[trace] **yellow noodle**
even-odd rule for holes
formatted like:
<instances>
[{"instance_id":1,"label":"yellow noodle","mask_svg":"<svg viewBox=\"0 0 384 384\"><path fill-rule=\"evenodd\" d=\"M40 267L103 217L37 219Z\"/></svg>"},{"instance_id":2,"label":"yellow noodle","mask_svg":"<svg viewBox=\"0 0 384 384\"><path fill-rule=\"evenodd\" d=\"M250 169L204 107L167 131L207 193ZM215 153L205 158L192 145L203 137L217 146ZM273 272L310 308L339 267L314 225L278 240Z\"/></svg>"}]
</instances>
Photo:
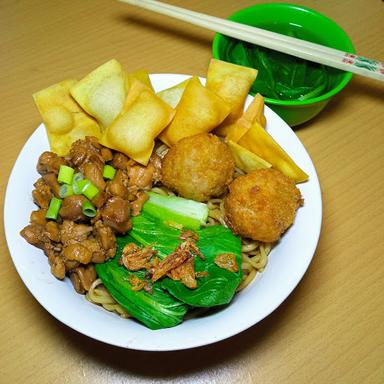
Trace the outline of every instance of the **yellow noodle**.
<instances>
[{"instance_id":1,"label":"yellow noodle","mask_svg":"<svg viewBox=\"0 0 384 384\"><path fill-rule=\"evenodd\" d=\"M221 213L219 209L211 209L213 210L209 210L209 217L210 217L217 220L218 221L219 221L221 217Z\"/></svg>"},{"instance_id":2,"label":"yellow noodle","mask_svg":"<svg viewBox=\"0 0 384 384\"><path fill-rule=\"evenodd\" d=\"M209 210L214 209L220 209L220 204L221 206L222 199L210 199L207 203L207 205Z\"/></svg>"},{"instance_id":3,"label":"yellow noodle","mask_svg":"<svg viewBox=\"0 0 384 384\"><path fill-rule=\"evenodd\" d=\"M114 303L114 301L112 299L112 297L110 297L108 292L106 289L98 288L93 289L89 295L89 296L92 300L94 302L101 305Z\"/></svg>"},{"instance_id":4,"label":"yellow noodle","mask_svg":"<svg viewBox=\"0 0 384 384\"><path fill-rule=\"evenodd\" d=\"M270 243L263 243L264 250L267 256L268 256L272 248L272 244Z\"/></svg>"},{"instance_id":5,"label":"yellow noodle","mask_svg":"<svg viewBox=\"0 0 384 384\"><path fill-rule=\"evenodd\" d=\"M118 304L103 285L101 279L96 279L92 284L89 291L87 292L86 297L89 301L95 304L100 305L105 309L111 312L114 312L127 319L129 316L128 312Z\"/></svg>"},{"instance_id":6,"label":"yellow noodle","mask_svg":"<svg viewBox=\"0 0 384 384\"><path fill-rule=\"evenodd\" d=\"M248 273L254 269L254 268L250 263L246 262L242 262L242 264L241 268L244 273Z\"/></svg>"},{"instance_id":7,"label":"yellow noodle","mask_svg":"<svg viewBox=\"0 0 384 384\"><path fill-rule=\"evenodd\" d=\"M206 222L205 226L210 226L217 225L217 221L214 219L208 216L207 222Z\"/></svg>"},{"instance_id":8,"label":"yellow noodle","mask_svg":"<svg viewBox=\"0 0 384 384\"><path fill-rule=\"evenodd\" d=\"M111 312L115 312L124 318L128 318L130 317L127 311L123 308L117 303L117 302L113 304L106 304L102 306L107 310Z\"/></svg>"},{"instance_id":9,"label":"yellow noodle","mask_svg":"<svg viewBox=\"0 0 384 384\"><path fill-rule=\"evenodd\" d=\"M221 224L219 225L226 226L226 224L223 215L222 215L220 210L209 210L208 216L209 218L214 220L214 225Z\"/></svg>"},{"instance_id":10,"label":"yellow noodle","mask_svg":"<svg viewBox=\"0 0 384 384\"><path fill-rule=\"evenodd\" d=\"M162 186L156 186L158 187L154 187L150 190L153 192L158 193L165 196L175 196L175 193L172 191Z\"/></svg>"},{"instance_id":11,"label":"yellow noodle","mask_svg":"<svg viewBox=\"0 0 384 384\"><path fill-rule=\"evenodd\" d=\"M153 187L151 190L151 191L164 196L168 196L169 195L165 189L164 191L164 188L157 187Z\"/></svg>"},{"instance_id":12,"label":"yellow noodle","mask_svg":"<svg viewBox=\"0 0 384 384\"><path fill-rule=\"evenodd\" d=\"M236 291L238 292L240 291L249 285L256 275L257 274L257 270L255 269L253 269L248 275L243 278L241 282Z\"/></svg>"},{"instance_id":13,"label":"yellow noodle","mask_svg":"<svg viewBox=\"0 0 384 384\"><path fill-rule=\"evenodd\" d=\"M255 241L253 242L247 242L243 241L242 248L242 252L244 253L248 253L254 251L258 248L259 244L259 243Z\"/></svg>"},{"instance_id":14,"label":"yellow noodle","mask_svg":"<svg viewBox=\"0 0 384 384\"><path fill-rule=\"evenodd\" d=\"M239 168L237 166L235 169L235 173L234 177L236 178L237 177L245 174L245 172Z\"/></svg>"},{"instance_id":15,"label":"yellow noodle","mask_svg":"<svg viewBox=\"0 0 384 384\"><path fill-rule=\"evenodd\" d=\"M254 269L259 269L258 263L247 255L245 254L242 255L243 259L244 260L250 264Z\"/></svg>"},{"instance_id":16,"label":"yellow noodle","mask_svg":"<svg viewBox=\"0 0 384 384\"><path fill-rule=\"evenodd\" d=\"M159 156L161 157L159 158L163 158L168 151L169 147L168 146L164 144L160 144L157 148L156 146L155 153Z\"/></svg>"}]
</instances>

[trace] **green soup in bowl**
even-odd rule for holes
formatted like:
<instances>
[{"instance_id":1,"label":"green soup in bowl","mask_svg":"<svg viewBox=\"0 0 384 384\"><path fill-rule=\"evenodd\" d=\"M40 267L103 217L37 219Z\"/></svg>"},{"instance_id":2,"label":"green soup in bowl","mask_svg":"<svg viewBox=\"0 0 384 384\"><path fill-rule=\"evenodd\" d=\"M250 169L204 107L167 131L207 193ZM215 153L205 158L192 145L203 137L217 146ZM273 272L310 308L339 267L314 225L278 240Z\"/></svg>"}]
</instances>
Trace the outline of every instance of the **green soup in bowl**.
<instances>
[{"instance_id":1,"label":"green soup in bowl","mask_svg":"<svg viewBox=\"0 0 384 384\"><path fill-rule=\"evenodd\" d=\"M213 41L213 58L227 61L237 64L253 67L259 70L258 76L251 90L251 94L260 93L265 97L266 104L282 117L289 125L294 126L304 123L316 116L326 105L332 97L340 91L350 81L352 74L297 58L292 56L237 40L217 33ZM325 16L311 9L291 4L278 3L256 5L240 10L229 17L230 20L291 36L347 52L354 53L353 45L347 34L333 21Z\"/></svg>"}]
</instances>

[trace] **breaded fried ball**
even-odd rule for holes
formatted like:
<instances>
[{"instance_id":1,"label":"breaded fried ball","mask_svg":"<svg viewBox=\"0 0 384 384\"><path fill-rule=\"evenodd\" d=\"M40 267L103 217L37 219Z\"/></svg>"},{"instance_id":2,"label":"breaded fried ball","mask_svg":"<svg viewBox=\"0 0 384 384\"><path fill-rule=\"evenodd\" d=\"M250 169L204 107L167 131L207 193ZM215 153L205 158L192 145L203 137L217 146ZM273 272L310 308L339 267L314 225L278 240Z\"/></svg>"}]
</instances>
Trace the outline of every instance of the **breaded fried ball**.
<instances>
[{"instance_id":1,"label":"breaded fried ball","mask_svg":"<svg viewBox=\"0 0 384 384\"><path fill-rule=\"evenodd\" d=\"M297 208L303 204L303 200L300 191L296 186L294 180L286 176L279 171L274 169L259 169L242 176L237 177L229 186L229 192L224 201L225 215L226 222L233 232L241 236L264 242L276 242L284 232L290 227L293 222Z\"/></svg>"},{"instance_id":2,"label":"breaded fried ball","mask_svg":"<svg viewBox=\"0 0 384 384\"><path fill-rule=\"evenodd\" d=\"M184 138L171 147L162 162L162 183L170 189L178 193L180 196L202 202L223 194L233 179L235 167L235 163L229 148L216 136L212 134L204 133Z\"/></svg>"}]
</instances>

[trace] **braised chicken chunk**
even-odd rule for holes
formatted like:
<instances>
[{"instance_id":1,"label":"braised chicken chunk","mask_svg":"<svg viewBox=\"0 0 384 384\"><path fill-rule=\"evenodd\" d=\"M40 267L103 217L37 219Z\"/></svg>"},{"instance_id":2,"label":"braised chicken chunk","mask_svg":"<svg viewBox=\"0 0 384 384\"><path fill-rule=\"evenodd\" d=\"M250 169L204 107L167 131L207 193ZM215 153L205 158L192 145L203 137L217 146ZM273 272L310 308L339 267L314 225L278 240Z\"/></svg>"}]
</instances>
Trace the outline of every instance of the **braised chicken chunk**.
<instances>
[{"instance_id":1,"label":"braised chicken chunk","mask_svg":"<svg viewBox=\"0 0 384 384\"><path fill-rule=\"evenodd\" d=\"M61 280L69 276L77 292L86 293L96 276L94 263L102 263L116 255L116 234L123 234L132 228L131 215L138 215L147 198L146 193L159 178L159 158L153 156L147 167L140 165L123 154L100 145L95 137L87 137L73 143L67 156L62 157L52 152L45 151L38 159L37 170L41 176L34 185L32 196L39 209L31 213L30 222L21 232L21 236L31 244L43 250L47 257L53 275ZM61 185L58 180L58 175L62 165L70 167L96 188L97 194L88 198L82 192L71 194L61 198ZM46 218L48 208L53 197L61 200L61 206L56 220ZM106 165L112 166L117 171L112 178L105 178L103 172ZM84 207L87 202L95 207L94 215L87 217ZM126 266L139 265L136 256L125 260ZM148 249L142 252L145 260L149 260L154 252Z\"/></svg>"}]
</instances>

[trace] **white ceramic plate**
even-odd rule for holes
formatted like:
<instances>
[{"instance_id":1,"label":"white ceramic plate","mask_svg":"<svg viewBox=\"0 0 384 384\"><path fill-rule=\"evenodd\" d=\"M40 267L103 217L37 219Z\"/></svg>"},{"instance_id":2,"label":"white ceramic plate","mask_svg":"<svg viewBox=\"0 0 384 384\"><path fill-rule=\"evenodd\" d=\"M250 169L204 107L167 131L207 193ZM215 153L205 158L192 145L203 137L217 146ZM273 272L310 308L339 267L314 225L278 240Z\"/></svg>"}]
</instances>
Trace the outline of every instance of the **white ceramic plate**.
<instances>
[{"instance_id":1,"label":"white ceramic plate","mask_svg":"<svg viewBox=\"0 0 384 384\"><path fill-rule=\"evenodd\" d=\"M39 177L36 166L39 155L44 151L50 149L43 124L39 126L26 143L18 157L13 169L8 183L5 200L4 213L5 234L12 259L21 278L32 294L45 309L63 323L83 334L106 343L126 348L151 351L163 351L185 349L210 344L237 334L262 320L281 304L297 285L306 271L315 251L320 233L322 210L321 193L315 169L307 152L291 128L277 115L266 106L267 130L304 170L310 177L309 182L298 185L305 200L304 206L298 210L295 222L271 253L267 267L248 287L236 296L230 305L208 316L187 320L177 327L162 330L152 331L135 321L124 319L88 302L83 295L76 294L68 278L64 281L59 281L51 274L47 259L42 251L28 244L18 233L28 224L31 211L36 209L31 196L33 184ZM183 81L188 76L180 75L159 74L150 76L155 89L159 91Z\"/></svg>"}]
</instances>

